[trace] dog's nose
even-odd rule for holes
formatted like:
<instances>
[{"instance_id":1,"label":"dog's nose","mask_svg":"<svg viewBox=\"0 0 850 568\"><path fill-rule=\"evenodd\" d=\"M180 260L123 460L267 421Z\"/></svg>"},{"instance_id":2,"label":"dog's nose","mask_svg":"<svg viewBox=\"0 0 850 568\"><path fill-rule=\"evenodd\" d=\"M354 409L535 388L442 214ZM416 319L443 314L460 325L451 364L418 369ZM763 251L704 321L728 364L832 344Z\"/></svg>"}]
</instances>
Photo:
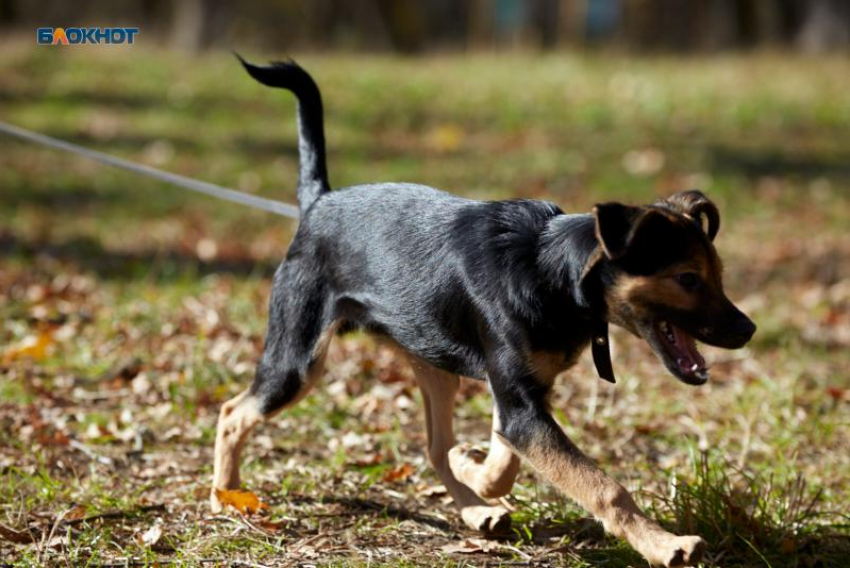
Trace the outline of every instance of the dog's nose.
<instances>
[{"instance_id":1,"label":"dog's nose","mask_svg":"<svg viewBox=\"0 0 850 568\"><path fill-rule=\"evenodd\" d=\"M756 332L757 327L755 323L743 314L740 314L731 328L730 331L737 341L736 342L742 346L748 342Z\"/></svg>"},{"instance_id":2,"label":"dog's nose","mask_svg":"<svg viewBox=\"0 0 850 568\"><path fill-rule=\"evenodd\" d=\"M706 338L712 338L707 342L713 345L729 349L737 349L746 345L753 336L756 330L756 324L745 314L730 302L728 302L722 316L717 319L718 323L716 327L711 328L711 332L706 333Z\"/></svg>"}]
</instances>

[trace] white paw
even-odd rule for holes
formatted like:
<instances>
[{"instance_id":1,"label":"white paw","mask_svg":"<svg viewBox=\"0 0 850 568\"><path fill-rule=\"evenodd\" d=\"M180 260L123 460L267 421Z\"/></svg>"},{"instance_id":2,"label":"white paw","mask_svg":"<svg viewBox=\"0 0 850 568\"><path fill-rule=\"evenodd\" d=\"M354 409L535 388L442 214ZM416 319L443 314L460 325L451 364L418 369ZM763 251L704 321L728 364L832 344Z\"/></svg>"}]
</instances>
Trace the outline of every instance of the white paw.
<instances>
[{"instance_id":1,"label":"white paw","mask_svg":"<svg viewBox=\"0 0 850 568\"><path fill-rule=\"evenodd\" d=\"M670 568L686 566L695 566L702 558L706 549L706 543L698 536L678 536L670 535L657 541L651 546L645 547L648 553L643 553L652 564Z\"/></svg>"},{"instance_id":2,"label":"white paw","mask_svg":"<svg viewBox=\"0 0 850 568\"><path fill-rule=\"evenodd\" d=\"M216 489L212 487L210 495L210 509L213 514L217 514L221 513L224 508L224 506L216 494Z\"/></svg>"},{"instance_id":3,"label":"white paw","mask_svg":"<svg viewBox=\"0 0 850 568\"><path fill-rule=\"evenodd\" d=\"M466 525L475 530L483 532L502 532L510 528L511 520L509 512L505 507L499 506L466 506L461 511L461 516Z\"/></svg>"}]
</instances>

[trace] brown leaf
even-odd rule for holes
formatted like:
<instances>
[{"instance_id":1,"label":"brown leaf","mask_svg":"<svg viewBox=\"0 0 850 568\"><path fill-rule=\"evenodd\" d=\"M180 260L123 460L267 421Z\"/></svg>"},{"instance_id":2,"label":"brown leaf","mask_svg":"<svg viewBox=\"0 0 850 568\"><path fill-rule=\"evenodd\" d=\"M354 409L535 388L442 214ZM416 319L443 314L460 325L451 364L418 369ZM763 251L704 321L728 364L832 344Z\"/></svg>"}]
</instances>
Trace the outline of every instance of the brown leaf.
<instances>
[{"instance_id":1,"label":"brown leaf","mask_svg":"<svg viewBox=\"0 0 850 568\"><path fill-rule=\"evenodd\" d=\"M14 530L0 523L0 537L10 542L18 544L30 544L35 542L33 535L28 532Z\"/></svg>"},{"instance_id":2,"label":"brown leaf","mask_svg":"<svg viewBox=\"0 0 850 568\"><path fill-rule=\"evenodd\" d=\"M784 554L793 554L797 552L797 546L796 542L794 538L789 536L783 539L780 544L780 551Z\"/></svg>"},{"instance_id":3,"label":"brown leaf","mask_svg":"<svg viewBox=\"0 0 850 568\"><path fill-rule=\"evenodd\" d=\"M383 455L379 452L371 452L364 455L355 460L354 460L353 464L359 467L366 467L375 465L380 464L383 460Z\"/></svg>"},{"instance_id":4,"label":"brown leaf","mask_svg":"<svg viewBox=\"0 0 850 568\"><path fill-rule=\"evenodd\" d=\"M81 519L85 517L87 512L85 507L81 505L77 505L73 507L73 508L66 512L62 518L66 521L72 521Z\"/></svg>"},{"instance_id":5,"label":"brown leaf","mask_svg":"<svg viewBox=\"0 0 850 568\"><path fill-rule=\"evenodd\" d=\"M447 488L443 485L431 485L429 486L425 486L424 488L417 492L417 496L424 497L434 497L443 496L447 494Z\"/></svg>"},{"instance_id":6,"label":"brown leaf","mask_svg":"<svg viewBox=\"0 0 850 568\"><path fill-rule=\"evenodd\" d=\"M273 521L266 519L260 519L254 522L254 524L267 531L274 533L281 531L285 527L286 523L285 521Z\"/></svg>"},{"instance_id":7,"label":"brown leaf","mask_svg":"<svg viewBox=\"0 0 850 568\"><path fill-rule=\"evenodd\" d=\"M443 553L468 554L479 552L488 552L497 550L501 547L498 543L478 538L470 538L457 542L448 544L440 548Z\"/></svg>"},{"instance_id":8,"label":"brown leaf","mask_svg":"<svg viewBox=\"0 0 850 568\"><path fill-rule=\"evenodd\" d=\"M35 360L41 360L46 358L47 350L53 343L52 333L45 331L35 335L28 336L16 345L9 347L5 352L3 358L3 363L6 364L18 359L25 358L29 358Z\"/></svg>"},{"instance_id":9,"label":"brown leaf","mask_svg":"<svg viewBox=\"0 0 850 568\"><path fill-rule=\"evenodd\" d=\"M69 545L69 538L67 534L63 535L55 535L47 542L47 546L55 550L66 550Z\"/></svg>"},{"instance_id":10,"label":"brown leaf","mask_svg":"<svg viewBox=\"0 0 850 568\"><path fill-rule=\"evenodd\" d=\"M430 148L438 152L450 152L456 150L461 146L464 136L464 131L458 125L452 124L442 124L433 129L426 138L426 142Z\"/></svg>"},{"instance_id":11,"label":"brown leaf","mask_svg":"<svg viewBox=\"0 0 850 568\"><path fill-rule=\"evenodd\" d=\"M405 463L400 466L386 472L383 478L384 482L390 482L403 481L410 477L415 471L412 465Z\"/></svg>"},{"instance_id":12,"label":"brown leaf","mask_svg":"<svg viewBox=\"0 0 850 568\"><path fill-rule=\"evenodd\" d=\"M846 390L839 387L833 386L829 386L831 387L827 387L827 391L828 395L834 399L834 400L839 401L843 400L846 394Z\"/></svg>"},{"instance_id":13,"label":"brown leaf","mask_svg":"<svg viewBox=\"0 0 850 568\"><path fill-rule=\"evenodd\" d=\"M113 379L120 379L126 382L130 381L138 375L142 369L142 360L138 357L128 357L120 361L115 365L100 376L101 381L107 381Z\"/></svg>"},{"instance_id":14,"label":"brown leaf","mask_svg":"<svg viewBox=\"0 0 850 568\"><path fill-rule=\"evenodd\" d=\"M269 510L269 506L261 501L253 492L241 490L225 490L215 489L216 495L223 505L230 505L243 514L249 515L262 510Z\"/></svg>"},{"instance_id":15,"label":"brown leaf","mask_svg":"<svg viewBox=\"0 0 850 568\"><path fill-rule=\"evenodd\" d=\"M36 436L36 441L43 446L66 446L70 443L70 439L63 432L56 430L48 430L47 429L38 432Z\"/></svg>"}]
</instances>

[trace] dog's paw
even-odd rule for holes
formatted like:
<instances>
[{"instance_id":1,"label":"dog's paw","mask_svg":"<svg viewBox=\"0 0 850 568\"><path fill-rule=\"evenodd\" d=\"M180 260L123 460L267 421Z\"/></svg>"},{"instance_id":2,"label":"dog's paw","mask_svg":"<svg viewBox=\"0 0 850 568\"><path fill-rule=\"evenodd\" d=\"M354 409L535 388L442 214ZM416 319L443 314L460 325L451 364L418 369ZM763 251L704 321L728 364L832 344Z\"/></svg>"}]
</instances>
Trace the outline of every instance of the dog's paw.
<instances>
[{"instance_id":1,"label":"dog's paw","mask_svg":"<svg viewBox=\"0 0 850 568\"><path fill-rule=\"evenodd\" d=\"M222 512L224 508L223 504L218 497L216 493L216 489L212 487L209 500L211 512L214 514L218 514Z\"/></svg>"},{"instance_id":2,"label":"dog's paw","mask_svg":"<svg viewBox=\"0 0 850 568\"><path fill-rule=\"evenodd\" d=\"M510 528L511 522L510 513L505 507L499 506L466 506L461 511L461 516L466 525L475 530L487 533L500 533L506 531Z\"/></svg>"},{"instance_id":3,"label":"dog's paw","mask_svg":"<svg viewBox=\"0 0 850 568\"><path fill-rule=\"evenodd\" d=\"M448 456L450 468L458 479L463 475L465 468L479 466L483 464L487 456L482 450L474 448L469 444L457 444L449 450Z\"/></svg>"},{"instance_id":4,"label":"dog's paw","mask_svg":"<svg viewBox=\"0 0 850 568\"><path fill-rule=\"evenodd\" d=\"M671 535L657 542L651 547L646 555L652 564L669 568L688 566L695 566L702 558L706 549L706 543L698 536L675 536Z\"/></svg>"}]
</instances>

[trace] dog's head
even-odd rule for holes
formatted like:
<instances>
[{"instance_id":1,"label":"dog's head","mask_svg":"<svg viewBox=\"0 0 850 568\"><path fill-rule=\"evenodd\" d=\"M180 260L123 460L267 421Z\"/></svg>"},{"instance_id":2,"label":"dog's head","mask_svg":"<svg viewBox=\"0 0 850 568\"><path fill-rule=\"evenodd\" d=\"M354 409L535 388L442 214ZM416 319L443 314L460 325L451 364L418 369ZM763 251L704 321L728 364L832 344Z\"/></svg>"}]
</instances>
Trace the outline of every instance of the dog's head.
<instances>
[{"instance_id":1,"label":"dog's head","mask_svg":"<svg viewBox=\"0 0 850 568\"><path fill-rule=\"evenodd\" d=\"M688 191L675 194L652 205L636 207L615 203L599 204L594 209L596 237L602 252L606 285L604 293L609 321L629 330L647 341L671 373L685 383L698 385L707 382L708 371L703 358L696 349L695 339L714 346L732 349L743 347L755 333L756 325L726 297L722 283L722 266L712 242L719 228L720 218L716 206L699 191Z\"/></svg>"}]
</instances>

